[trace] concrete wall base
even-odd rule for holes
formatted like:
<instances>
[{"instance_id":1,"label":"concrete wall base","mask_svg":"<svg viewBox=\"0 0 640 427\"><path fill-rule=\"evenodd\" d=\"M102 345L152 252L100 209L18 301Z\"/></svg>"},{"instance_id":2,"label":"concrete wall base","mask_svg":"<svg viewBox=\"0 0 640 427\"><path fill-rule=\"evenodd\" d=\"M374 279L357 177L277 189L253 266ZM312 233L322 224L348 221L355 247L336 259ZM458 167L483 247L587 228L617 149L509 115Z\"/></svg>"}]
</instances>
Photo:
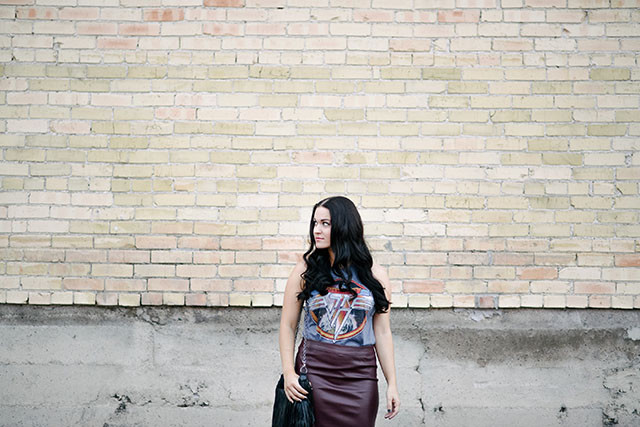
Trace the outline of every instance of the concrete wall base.
<instances>
[{"instance_id":1,"label":"concrete wall base","mask_svg":"<svg viewBox=\"0 0 640 427\"><path fill-rule=\"evenodd\" d=\"M269 426L274 385L280 373L277 337L279 308L158 308L44 307L0 305L0 426ZM640 312L617 310L451 310L402 310L391 313L403 410L394 421L383 421L384 401L380 407L379 426L538 426L640 426ZM379 372L381 397L385 395L385 382Z\"/></svg>"}]
</instances>

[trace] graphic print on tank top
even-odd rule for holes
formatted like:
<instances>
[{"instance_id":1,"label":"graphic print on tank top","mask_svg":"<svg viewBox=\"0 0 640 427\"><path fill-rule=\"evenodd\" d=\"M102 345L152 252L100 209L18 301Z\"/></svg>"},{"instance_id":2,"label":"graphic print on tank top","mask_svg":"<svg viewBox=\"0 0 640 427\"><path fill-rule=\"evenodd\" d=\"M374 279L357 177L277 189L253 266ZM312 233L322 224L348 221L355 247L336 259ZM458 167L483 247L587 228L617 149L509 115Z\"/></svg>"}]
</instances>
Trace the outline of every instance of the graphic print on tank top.
<instances>
[{"instance_id":1,"label":"graphic print on tank top","mask_svg":"<svg viewBox=\"0 0 640 427\"><path fill-rule=\"evenodd\" d=\"M334 287L327 288L327 294L323 296L318 294L310 298L308 308L312 319L316 326L316 332L322 337L336 342L350 339L363 331L368 321L367 314L374 308L374 300L369 290L362 285L352 280L349 284L338 278ZM347 286L354 290L358 296L354 298L352 293L346 290Z\"/></svg>"}]
</instances>

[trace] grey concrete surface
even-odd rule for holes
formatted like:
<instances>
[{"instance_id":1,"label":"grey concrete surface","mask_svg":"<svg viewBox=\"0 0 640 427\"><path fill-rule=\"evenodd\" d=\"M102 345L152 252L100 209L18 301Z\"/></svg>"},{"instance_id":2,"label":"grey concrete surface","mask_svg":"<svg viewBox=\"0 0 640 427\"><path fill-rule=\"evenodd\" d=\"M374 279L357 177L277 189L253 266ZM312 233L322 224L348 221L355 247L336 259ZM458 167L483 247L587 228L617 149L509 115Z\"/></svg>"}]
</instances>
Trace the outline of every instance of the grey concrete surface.
<instances>
[{"instance_id":1,"label":"grey concrete surface","mask_svg":"<svg viewBox=\"0 0 640 427\"><path fill-rule=\"evenodd\" d=\"M0 305L0 426L269 426L274 386L280 372L277 338L279 308L149 308L47 307ZM474 427L519 426L640 426L640 311L611 310L399 310L391 313L403 410L394 421L382 420L384 405L382 400L378 426L469 426ZM379 371L381 397L387 388Z\"/></svg>"}]
</instances>

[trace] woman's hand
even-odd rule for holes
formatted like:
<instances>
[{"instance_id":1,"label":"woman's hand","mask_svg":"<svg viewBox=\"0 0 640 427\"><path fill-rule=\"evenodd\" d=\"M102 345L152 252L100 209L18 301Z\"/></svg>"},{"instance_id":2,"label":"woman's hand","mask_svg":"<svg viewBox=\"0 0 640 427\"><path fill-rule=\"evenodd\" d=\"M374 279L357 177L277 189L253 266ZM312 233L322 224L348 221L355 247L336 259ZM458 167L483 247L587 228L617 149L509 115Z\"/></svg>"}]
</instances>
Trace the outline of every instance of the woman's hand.
<instances>
[{"instance_id":1,"label":"woman's hand","mask_svg":"<svg viewBox=\"0 0 640 427\"><path fill-rule=\"evenodd\" d=\"M298 380L299 376L296 373L284 374L284 390L287 397L290 402L293 403L293 401L300 401L306 399L307 391L300 385Z\"/></svg>"},{"instance_id":2,"label":"woman's hand","mask_svg":"<svg viewBox=\"0 0 640 427\"><path fill-rule=\"evenodd\" d=\"M387 412L384 417L386 419L392 419L398 414L400 405L399 396L398 392L396 388L390 386L387 390Z\"/></svg>"}]
</instances>

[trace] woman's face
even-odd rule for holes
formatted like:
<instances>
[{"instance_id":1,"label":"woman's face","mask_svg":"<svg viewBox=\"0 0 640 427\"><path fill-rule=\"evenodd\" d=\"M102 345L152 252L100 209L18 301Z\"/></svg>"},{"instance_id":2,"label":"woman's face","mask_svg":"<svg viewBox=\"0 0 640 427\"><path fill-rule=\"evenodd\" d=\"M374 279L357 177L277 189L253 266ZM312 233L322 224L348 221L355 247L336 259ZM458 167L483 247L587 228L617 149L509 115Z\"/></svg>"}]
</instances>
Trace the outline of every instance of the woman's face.
<instances>
[{"instance_id":1,"label":"woman's face","mask_svg":"<svg viewBox=\"0 0 640 427\"><path fill-rule=\"evenodd\" d=\"M318 206L314 214L313 231L316 247L319 249L323 249L330 248L331 244L330 238L331 234L331 218L330 211L323 206Z\"/></svg>"}]
</instances>

